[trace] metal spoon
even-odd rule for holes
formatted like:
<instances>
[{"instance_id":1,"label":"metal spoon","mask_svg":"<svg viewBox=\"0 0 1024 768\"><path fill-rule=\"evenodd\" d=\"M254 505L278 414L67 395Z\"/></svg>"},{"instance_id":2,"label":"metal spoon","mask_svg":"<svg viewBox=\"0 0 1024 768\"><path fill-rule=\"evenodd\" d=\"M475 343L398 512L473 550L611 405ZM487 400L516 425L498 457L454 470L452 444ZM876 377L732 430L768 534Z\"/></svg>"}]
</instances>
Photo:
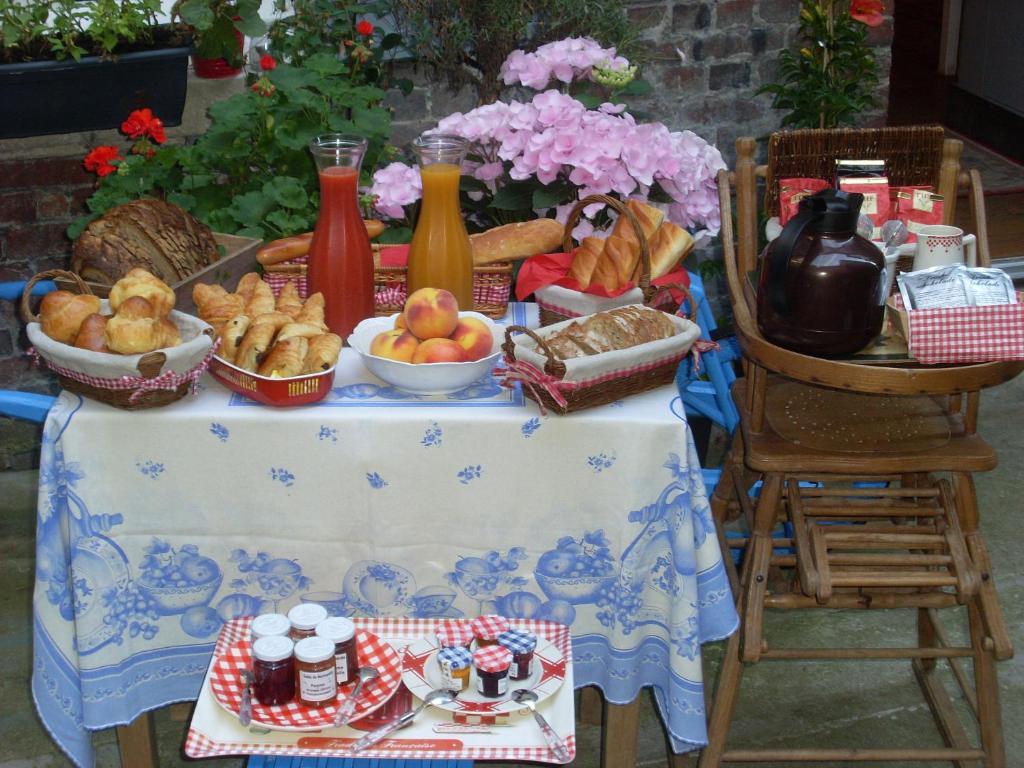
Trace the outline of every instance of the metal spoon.
<instances>
[{"instance_id":1,"label":"metal spoon","mask_svg":"<svg viewBox=\"0 0 1024 768\"><path fill-rule=\"evenodd\" d=\"M438 689L427 694L420 705L414 709L409 710L394 720L370 732L357 741L352 748L352 752L359 752L377 743L393 732L405 727L410 724L427 706L444 704L449 703L455 699L457 691Z\"/></svg>"},{"instance_id":2,"label":"metal spoon","mask_svg":"<svg viewBox=\"0 0 1024 768\"><path fill-rule=\"evenodd\" d=\"M348 724L354 712L359 695L365 682L373 680L377 678L379 673L377 669L373 667L360 667L358 670L358 680L351 694L340 706L335 716L333 723L333 727L340 727Z\"/></svg>"},{"instance_id":3,"label":"metal spoon","mask_svg":"<svg viewBox=\"0 0 1024 768\"><path fill-rule=\"evenodd\" d=\"M249 725L251 721L252 707L252 689L254 682L254 676L251 670L243 669L239 674L243 684L242 695L238 715L239 723L244 727Z\"/></svg>"},{"instance_id":4,"label":"metal spoon","mask_svg":"<svg viewBox=\"0 0 1024 768\"><path fill-rule=\"evenodd\" d=\"M527 689L516 689L512 694L513 700L523 705L529 709L542 732L550 750L559 761L567 763L570 759L570 752L564 743L558 736L545 718L536 709L536 703L539 697L535 692Z\"/></svg>"}]
</instances>

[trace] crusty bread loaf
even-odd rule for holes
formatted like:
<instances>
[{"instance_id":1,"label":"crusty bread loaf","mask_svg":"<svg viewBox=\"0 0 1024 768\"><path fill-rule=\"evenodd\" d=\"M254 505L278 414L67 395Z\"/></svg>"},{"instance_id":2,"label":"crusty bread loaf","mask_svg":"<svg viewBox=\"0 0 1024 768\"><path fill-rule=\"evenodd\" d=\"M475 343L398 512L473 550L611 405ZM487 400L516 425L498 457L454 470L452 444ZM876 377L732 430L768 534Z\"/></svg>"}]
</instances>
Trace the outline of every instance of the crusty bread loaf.
<instances>
[{"instance_id":1,"label":"crusty bread loaf","mask_svg":"<svg viewBox=\"0 0 1024 768\"><path fill-rule=\"evenodd\" d=\"M564 230L563 225L553 219L545 218L509 224L493 228L482 233L471 235L470 241L474 265L484 265L521 259L539 254L553 252L561 246Z\"/></svg>"},{"instance_id":2,"label":"crusty bread loaf","mask_svg":"<svg viewBox=\"0 0 1024 768\"><path fill-rule=\"evenodd\" d=\"M573 279L579 284L580 290L586 290L590 285L593 273L604 247L604 241L598 237L588 236L583 239L575 253L567 276Z\"/></svg>"},{"instance_id":3,"label":"crusty bread loaf","mask_svg":"<svg viewBox=\"0 0 1024 768\"><path fill-rule=\"evenodd\" d=\"M135 267L143 267L167 283L178 282L218 260L220 255L211 230L182 208L160 200L145 198L114 207L86 227L73 245L71 268L86 280L111 286Z\"/></svg>"},{"instance_id":4,"label":"crusty bread loaf","mask_svg":"<svg viewBox=\"0 0 1024 768\"><path fill-rule=\"evenodd\" d=\"M686 230L670 221L665 220L655 233L650 242L651 260L651 280L656 279L672 271L694 246L695 242L693 238Z\"/></svg>"},{"instance_id":5,"label":"crusty bread loaf","mask_svg":"<svg viewBox=\"0 0 1024 768\"><path fill-rule=\"evenodd\" d=\"M676 334L676 327L668 316L659 310L632 305L598 313L571 323L545 339L555 356L562 360L627 348L652 341L671 337Z\"/></svg>"}]
</instances>

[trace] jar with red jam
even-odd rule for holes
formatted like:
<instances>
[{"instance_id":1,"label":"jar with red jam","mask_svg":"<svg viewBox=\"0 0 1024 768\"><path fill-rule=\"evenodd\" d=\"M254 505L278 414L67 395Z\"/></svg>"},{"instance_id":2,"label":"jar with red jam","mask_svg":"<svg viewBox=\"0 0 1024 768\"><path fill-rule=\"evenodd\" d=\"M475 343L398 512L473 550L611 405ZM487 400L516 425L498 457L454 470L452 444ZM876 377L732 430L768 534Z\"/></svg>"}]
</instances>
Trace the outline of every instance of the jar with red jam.
<instances>
[{"instance_id":1,"label":"jar with red jam","mask_svg":"<svg viewBox=\"0 0 1024 768\"><path fill-rule=\"evenodd\" d=\"M471 623L466 620L450 619L439 624L436 630L436 636L441 647L460 647L469 649L474 638L474 632Z\"/></svg>"},{"instance_id":2,"label":"jar with red jam","mask_svg":"<svg viewBox=\"0 0 1024 768\"><path fill-rule=\"evenodd\" d=\"M528 678L532 672L534 652L537 644L537 638L533 633L520 629L511 629L498 636L498 644L513 653L509 674L510 679L518 681Z\"/></svg>"},{"instance_id":3,"label":"jar with red jam","mask_svg":"<svg viewBox=\"0 0 1024 768\"><path fill-rule=\"evenodd\" d=\"M485 615L475 618L472 622L472 627L478 648L495 645L497 645L499 635L509 629L509 622L505 617L498 615Z\"/></svg>"},{"instance_id":4,"label":"jar with red jam","mask_svg":"<svg viewBox=\"0 0 1024 768\"><path fill-rule=\"evenodd\" d=\"M275 635L257 639L252 645L253 661L253 695L259 703L269 706L285 704L291 701L295 695L294 643L287 637Z\"/></svg>"},{"instance_id":5,"label":"jar with red jam","mask_svg":"<svg viewBox=\"0 0 1024 768\"><path fill-rule=\"evenodd\" d=\"M457 691L467 690L470 685L470 674L473 663L473 654L467 649L461 646L440 648L437 658L442 674L442 688Z\"/></svg>"},{"instance_id":6,"label":"jar with red jam","mask_svg":"<svg viewBox=\"0 0 1024 768\"><path fill-rule=\"evenodd\" d=\"M263 637L280 636L288 637L292 625L286 615L275 613L257 615L253 620L250 627L251 637L253 642Z\"/></svg>"},{"instance_id":7,"label":"jar with red jam","mask_svg":"<svg viewBox=\"0 0 1024 768\"><path fill-rule=\"evenodd\" d=\"M512 654L508 649L496 644L477 649L473 655L473 661L477 674L477 689L479 694L488 698L498 698L505 695L508 690L509 670L512 660Z\"/></svg>"},{"instance_id":8,"label":"jar with red jam","mask_svg":"<svg viewBox=\"0 0 1024 768\"><path fill-rule=\"evenodd\" d=\"M299 703L311 708L322 708L334 703L338 694L334 643L322 637L313 636L301 640L295 643L295 690Z\"/></svg>"},{"instance_id":9,"label":"jar with red jam","mask_svg":"<svg viewBox=\"0 0 1024 768\"><path fill-rule=\"evenodd\" d=\"M354 623L350 619L342 617L332 617L321 622L316 629L316 635L334 643L335 649L336 679L339 687L355 679L358 673L358 665L356 635Z\"/></svg>"},{"instance_id":10,"label":"jar with red jam","mask_svg":"<svg viewBox=\"0 0 1024 768\"><path fill-rule=\"evenodd\" d=\"M288 612L287 617L291 625L289 635L293 641L297 642L303 639L313 637L318 624L328 618L327 610L320 605L312 603L302 603L295 606Z\"/></svg>"}]
</instances>

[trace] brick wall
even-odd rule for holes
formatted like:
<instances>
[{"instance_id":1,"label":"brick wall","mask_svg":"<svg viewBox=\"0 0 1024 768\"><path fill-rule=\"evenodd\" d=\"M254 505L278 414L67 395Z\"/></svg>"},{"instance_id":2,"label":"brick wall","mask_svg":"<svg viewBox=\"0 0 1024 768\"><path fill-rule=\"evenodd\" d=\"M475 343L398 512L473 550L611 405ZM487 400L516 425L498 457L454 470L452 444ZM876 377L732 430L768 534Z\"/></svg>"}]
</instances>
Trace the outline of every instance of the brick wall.
<instances>
[{"instance_id":1,"label":"brick wall","mask_svg":"<svg viewBox=\"0 0 1024 768\"><path fill-rule=\"evenodd\" d=\"M792 45L797 29L798 0L634 0L626 4L648 53L643 75L654 87L653 94L635 105L674 130L690 129L718 146L729 163L734 159L733 142L740 135L763 137L779 126L780 115L769 107L769 98L755 95L758 88L773 79L779 51ZM93 178L81 169L80 159L92 145L122 141L114 132L0 142L0 280L28 277L39 270L64 265L71 248L63 233L68 223L82 211ZM401 145L452 112L473 109L476 97L468 89L456 94L432 85L419 73L413 92L407 97L391 92L386 102L395 109L394 142ZM0 388L45 389L48 379L28 367L23 356L24 337L11 305L0 306ZM170 132L173 141L202 131L204 110L212 100L234 92L232 82L191 80L183 127ZM883 124L887 98L892 26L889 20L870 34L883 77L877 92L877 109L863 116L864 125Z\"/></svg>"}]
</instances>

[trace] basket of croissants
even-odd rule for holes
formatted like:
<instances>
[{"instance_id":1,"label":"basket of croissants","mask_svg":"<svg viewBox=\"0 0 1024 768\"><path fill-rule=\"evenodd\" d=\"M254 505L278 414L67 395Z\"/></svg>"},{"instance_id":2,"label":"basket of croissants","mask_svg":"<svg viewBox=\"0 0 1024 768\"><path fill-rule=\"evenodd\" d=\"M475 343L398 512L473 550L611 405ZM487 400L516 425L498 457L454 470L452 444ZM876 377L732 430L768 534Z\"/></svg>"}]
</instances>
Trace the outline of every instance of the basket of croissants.
<instances>
[{"instance_id":1,"label":"basket of croissants","mask_svg":"<svg viewBox=\"0 0 1024 768\"><path fill-rule=\"evenodd\" d=\"M200 317L212 326L221 343L210 366L211 374L233 391L263 404L275 406L291 406L307 404L320 400L330 391L335 367L342 348L342 338L328 331L324 316L324 297L319 291L304 299L300 297L296 281L283 281L276 296L273 288L254 271L241 277L233 293L216 284L196 284L193 289L193 298Z\"/></svg>"},{"instance_id":2,"label":"basket of croissants","mask_svg":"<svg viewBox=\"0 0 1024 768\"><path fill-rule=\"evenodd\" d=\"M178 400L191 390L212 359L214 340L212 327L199 319L174 310L175 294L167 284L144 269L134 268L114 284L106 301L95 296L77 274L55 269L37 274L27 283L20 302L34 356L54 372L65 389L122 409L133 410L161 406ZM32 311L30 300L33 285L48 278L70 281L78 292L59 290L48 293L41 300L37 314Z\"/></svg>"},{"instance_id":3,"label":"basket of croissants","mask_svg":"<svg viewBox=\"0 0 1024 768\"><path fill-rule=\"evenodd\" d=\"M549 409L562 414L610 403L672 382L679 364L699 339L700 330L693 317L683 317L639 304L633 304L553 324L534 331L518 325L506 326L503 350L505 354L504 384L520 383L524 395L536 401L544 414Z\"/></svg>"}]
</instances>

